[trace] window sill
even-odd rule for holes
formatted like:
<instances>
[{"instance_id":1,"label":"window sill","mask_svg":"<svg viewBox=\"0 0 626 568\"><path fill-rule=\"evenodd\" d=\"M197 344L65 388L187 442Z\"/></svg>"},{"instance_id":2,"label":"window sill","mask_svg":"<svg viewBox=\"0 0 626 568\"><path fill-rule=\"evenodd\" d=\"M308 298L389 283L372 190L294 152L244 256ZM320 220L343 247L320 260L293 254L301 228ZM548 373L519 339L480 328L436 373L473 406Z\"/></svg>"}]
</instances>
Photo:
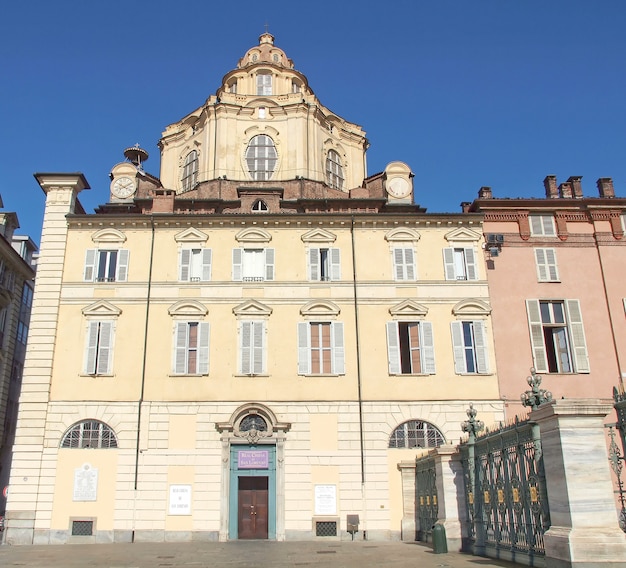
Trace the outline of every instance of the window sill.
<instances>
[{"instance_id":1,"label":"window sill","mask_svg":"<svg viewBox=\"0 0 626 568\"><path fill-rule=\"evenodd\" d=\"M562 281L560 280L538 280L538 283L559 283Z\"/></svg>"},{"instance_id":2,"label":"window sill","mask_svg":"<svg viewBox=\"0 0 626 568\"><path fill-rule=\"evenodd\" d=\"M267 378L271 375L262 373L257 374L252 373L248 374L237 374L233 375L233 377L238 378Z\"/></svg>"},{"instance_id":3,"label":"window sill","mask_svg":"<svg viewBox=\"0 0 626 568\"><path fill-rule=\"evenodd\" d=\"M436 374L434 373L390 373L389 375L390 377L409 378L413 377L414 378L421 378L433 376Z\"/></svg>"},{"instance_id":4,"label":"window sill","mask_svg":"<svg viewBox=\"0 0 626 568\"><path fill-rule=\"evenodd\" d=\"M297 376L300 376L306 378L337 378L345 375L337 374L300 374Z\"/></svg>"},{"instance_id":5,"label":"window sill","mask_svg":"<svg viewBox=\"0 0 626 568\"><path fill-rule=\"evenodd\" d=\"M104 378L114 378L116 374L109 374L95 373L93 374L81 373L80 372L79 377L91 378L93 379Z\"/></svg>"},{"instance_id":6,"label":"window sill","mask_svg":"<svg viewBox=\"0 0 626 568\"><path fill-rule=\"evenodd\" d=\"M208 377L208 374L187 374L183 373L177 374L170 373L169 375L168 373L168 377L173 378L190 377L194 378L199 377Z\"/></svg>"}]
</instances>

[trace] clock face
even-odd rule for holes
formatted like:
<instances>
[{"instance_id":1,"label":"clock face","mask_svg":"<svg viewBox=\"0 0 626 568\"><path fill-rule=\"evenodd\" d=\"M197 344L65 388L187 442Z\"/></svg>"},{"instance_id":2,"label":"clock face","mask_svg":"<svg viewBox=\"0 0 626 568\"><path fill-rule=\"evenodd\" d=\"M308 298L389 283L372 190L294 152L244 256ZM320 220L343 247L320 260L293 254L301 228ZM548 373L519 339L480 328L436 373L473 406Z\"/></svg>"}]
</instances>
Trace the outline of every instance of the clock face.
<instances>
[{"instance_id":1,"label":"clock face","mask_svg":"<svg viewBox=\"0 0 626 568\"><path fill-rule=\"evenodd\" d=\"M387 191L390 196L397 198L403 198L409 196L411 191L410 184L405 178L396 177L389 180L386 185Z\"/></svg>"},{"instance_id":2,"label":"clock face","mask_svg":"<svg viewBox=\"0 0 626 568\"><path fill-rule=\"evenodd\" d=\"M129 177L120 177L115 180L112 185L111 190L113 195L119 198L126 198L132 195L135 191L136 187L135 182L136 181Z\"/></svg>"}]
</instances>

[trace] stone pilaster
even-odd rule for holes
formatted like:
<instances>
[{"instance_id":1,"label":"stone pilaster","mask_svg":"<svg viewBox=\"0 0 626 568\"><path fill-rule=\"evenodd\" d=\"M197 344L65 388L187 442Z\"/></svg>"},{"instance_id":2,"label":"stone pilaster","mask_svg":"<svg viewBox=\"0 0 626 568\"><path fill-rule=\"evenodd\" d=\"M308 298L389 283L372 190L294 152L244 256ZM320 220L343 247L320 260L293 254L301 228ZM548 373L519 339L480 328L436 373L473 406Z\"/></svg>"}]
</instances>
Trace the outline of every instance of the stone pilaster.
<instances>
[{"instance_id":1,"label":"stone pilaster","mask_svg":"<svg viewBox=\"0 0 626 568\"><path fill-rule=\"evenodd\" d=\"M542 406L531 413L530 418L540 425L551 526L544 536L547 568L577 567L581 568L623 566L626 558L626 535L619 529L614 499L603 422L612 407L595 399L559 400Z\"/></svg>"},{"instance_id":2,"label":"stone pilaster","mask_svg":"<svg viewBox=\"0 0 626 568\"><path fill-rule=\"evenodd\" d=\"M402 486L402 491L403 513L401 523L401 537L402 541L412 542L416 540L416 493L415 489L416 475L416 467L415 460L400 462L397 466L401 474Z\"/></svg>"},{"instance_id":3,"label":"stone pilaster","mask_svg":"<svg viewBox=\"0 0 626 568\"><path fill-rule=\"evenodd\" d=\"M35 175L46 196L40 251L32 307L29 337L20 399L6 517L7 521L6 540L7 544L32 544L35 531L48 529L52 500L46 497L54 490L44 484L54 482L54 463L44 459L46 421L56 337L63 270L65 260L67 233L66 215L75 212L78 192L90 188L81 173L42 174ZM46 471L50 466L53 471Z\"/></svg>"},{"instance_id":4,"label":"stone pilaster","mask_svg":"<svg viewBox=\"0 0 626 568\"><path fill-rule=\"evenodd\" d=\"M436 484L438 499L438 521L445 527L448 550L453 551L461 551L462 545L461 518L465 517L465 489L462 462L457 446L445 445L438 448L434 451L436 479Z\"/></svg>"}]
</instances>

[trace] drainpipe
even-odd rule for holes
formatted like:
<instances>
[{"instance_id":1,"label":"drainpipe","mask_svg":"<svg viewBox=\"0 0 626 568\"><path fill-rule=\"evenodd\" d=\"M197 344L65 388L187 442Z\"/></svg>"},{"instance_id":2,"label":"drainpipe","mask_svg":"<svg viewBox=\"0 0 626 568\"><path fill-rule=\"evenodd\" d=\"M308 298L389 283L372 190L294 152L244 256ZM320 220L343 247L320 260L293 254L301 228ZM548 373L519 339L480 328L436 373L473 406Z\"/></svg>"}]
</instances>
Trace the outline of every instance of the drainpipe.
<instances>
[{"instance_id":1,"label":"drainpipe","mask_svg":"<svg viewBox=\"0 0 626 568\"><path fill-rule=\"evenodd\" d=\"M141 421L145 387L147 356L147 349L151 292L153 262L155 234L154 219L153 215L150 216L151 228L151 242L149 264L149 269L146 304L145 321L142 364L140 396L138 401L137 418L137 427L135 465L134 470L134 508L136 503L136 494L138 487L138 476L140 449ZM134 542L135 534L134 521L135 521L133 513L133 521L132 542Z\"/></svg>"},{"instance_id":2,"label":"drainpipe","mask_svg":"<svg viewBox=\"0 0 626 568\"><path fill-rule=\"evenodd\" d=\"M351 240L353 273L353 289L354 307L355 327L356 349L357 378L358 394L359 420L360 449L361 465L361 486L363 503L362 508L364 517L366 517L365 472L364 438L363 415L363 407L361 377L361 365L360 346L359 325L358 310L357 285L356 256L355 247L354 224L354 214L351 217ZM363 532L363 537L366 541L366 528ZM366 518L364 518L364 526L367 528Z\"/></svg>"},{"instance_id":3,"label":"drainpipe","mask_svg":"<svg viewBox=\"0 0 626 568\"><path fill-rule=\"evenodd\" d=\"M598 236L594 229L594 237L598 256L602 279L604 294L611 330L612 343L618 368L619 378L619 383L622 388L624 388L623 376L619 353L615 335L615 329L608 294L607 286L602 257L599 245Z\"/></svg>"}]
</instances>

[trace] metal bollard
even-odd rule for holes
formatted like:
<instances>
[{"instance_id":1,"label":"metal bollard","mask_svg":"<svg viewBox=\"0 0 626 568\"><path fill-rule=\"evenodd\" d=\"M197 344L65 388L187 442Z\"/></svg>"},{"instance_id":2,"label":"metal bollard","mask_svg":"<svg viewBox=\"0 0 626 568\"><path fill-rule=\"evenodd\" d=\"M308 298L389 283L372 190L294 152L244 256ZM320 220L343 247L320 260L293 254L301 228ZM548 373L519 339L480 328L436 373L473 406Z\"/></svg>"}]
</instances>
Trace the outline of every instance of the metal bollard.
<instances>
[{"instance_id":1,"label":"metal bollard","mask_svg":"<svg viewBox=\"0 0 626 568\"><path fill-rule=\"evenodd\" d=\"M445 531L445 527L441 524L436 524L432 527L433 549L433 553L446 553L448 552L446 535Z\"/></svg>"}]
</instances>

